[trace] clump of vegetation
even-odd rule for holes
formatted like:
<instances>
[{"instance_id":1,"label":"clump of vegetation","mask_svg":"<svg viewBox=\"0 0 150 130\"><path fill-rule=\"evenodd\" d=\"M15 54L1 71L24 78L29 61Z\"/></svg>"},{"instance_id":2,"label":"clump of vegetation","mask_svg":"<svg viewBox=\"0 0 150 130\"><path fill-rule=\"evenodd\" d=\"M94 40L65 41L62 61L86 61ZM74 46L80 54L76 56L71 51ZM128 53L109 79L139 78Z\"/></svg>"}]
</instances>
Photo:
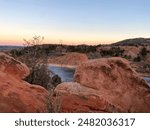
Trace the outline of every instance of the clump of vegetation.
<instances>
[{"instance_id":1,"label":"clump of vegetation","mask_svg":"<svg viewBox=\"0 0 150 130\"><path fill-rule=\"evenodd\" d=\"M22 51L15 49L14 49L10 51L11 55L16 58L22 55Z\"/></svg>"},{"instance_id":2,"label":"clump of vegetation","mask_svg":"<svg viewBox=\"0 0 150 130\"><path fill-rule=\"evenodd\" d=\"M141 60L141 56L139 55L132 60L135 62L140 62Z\"/></svg>"},{"instance_id":3,"label":"clump of vegetation","mask_svg":"<svg viewBox=\"0 0 150 130\"><path fill-rule=\"evenodd\" d=\"M119 57L120 55L120 58L123 54L124 50L120 49L120 47L114 47L116 46L112 47L111 48L107 50L103 50L103 48L100 53L101 53L102 56L114 56Z\"/></svg>"},{"instance_id":4,"label":"clump of vegetation","mask_svg":"<svg viewBox=\"0 0 150 130\"><path fill-rule=\"evenodd\" d=\"M28 41L27 40L23 40L25 41L25 46L27 47L19 49L15 49L11 51L10 52L11 55L16 58L20 57L24 57L27 53L33 52L30 50L36 50L36 54L41 54L41 53L45 55L46 56L60 56L64 54L65 53L70 52L74 52L85 53L91 55L92 53L92 57L96 58L93 56L96 55L94 56L99 57L101 56L100 52L97 51L97 48L103 46L101 45L76 45L78 46L74 45L69 45L55 44L39 45L41 44L35 45L40 41L38 38L38 42L36 40L35 42L36 38L35 36L34 38ZM41 39L42 41L42 38Z\"/></svg>"},{"instance_id":5,"label":"clump of vegetation","mask_svg":"<svg viewBox=\"0 0 150 130\"><path fill-rule=\"evenodd\" d=\"M73 52L86 53L95 52L96 50L96 46L80 45L76 45L78 46L68 46L67 51L69 52Z\"/></svg>"},{"instance_id":6,"label":"clump of vegetation","mask_svg":"<svg viewBox=\"0 0 150 130\"><path fill-rule=\"evenodd\" d=\"M147 51L145 47L143 47L140 52L141 55L144 59L146 57L147 53Z\"/></svg>"},{"instance_id":7,"label":"clump of vegetation","mask_svg":"<svg viewBox=\"0 0 150 130\"><path fill-rule=\"evenodd\" d=\"M131 56L129 55L125 55L122 57L128 60L131 60Z\"/></svg>"},{"instance_id":8,"label":"clump of vegetation","mask_svg":"<svg viewBox=\"0 0 150 130\"><path fill-rule=\"evenodd\" d=\"M44 39L43 37L41 38L40 36L36 36L32 38L34 39L28 40L24 40L25 42L25 47L23 50L23 54L21 58L22 62L24 62L30 69L30 74L25 80L30 83L33 84L39 85L44 87L44 88L48 90L49 94L48 99L48 108L49 112L59 112L60 108L60 99L59 102L57 104L53 104L53 99L54 89L57 85L61 83L61 79L58 75L53 77L51 76L53 75L51 71L49 70L48 65L48 55L43 50L44 44L43 46L39 46ZM56 107L56 105L58 109L57 110L52 107Z\"/></svg>"},{"instance_id":9,"label":"clump of vegetation","mask_svg":"<svg viewBox=\"0 0 150 130\"><path fill-rule=\"evenodd\" d=\"M52 83L55 87L56 86L62 82L60 77L58 75L54 75L52 78Z\"/></svg>"},{"instance_id":10,"label":"clump of vegetation","mask_svg":"<svg viewBox=\"0 0 150 130\"><path fill-rule=\"evenodd\" d=\"M50 73L51 73L47 67L47 66L43 64L41 65L35 66L35 67L31 69L30 74L25 80L30 83L33 84L40 85L44 87L44 88L48 90L49 88L53 88L54 86L52 83L52 79L50 77Z\"/></svg>"},{"instance_id":11,"label":"clump of vegetation","mask_svg":"<svg viewBox=\"0 0 150 130\"><path fill-rule=\"evenodd\" d=\"M28 40L24 40L25 42L24 47L25 45L23 57L21 58L22 62L23 62L28 66L30 70L30 74L25 80L30 83L33 84L39 85L43 86L47 90L55 88L60 82L61 84L61 80L59 76L57 77L59 80L59 82L54 82L57 81L55 77L55 80L51 77L52 73L49 69L48 66L48 57L42 49L43 48L39 48L39 46L42 42L44 39L44 37L41 38L40 36L36 36L32 38L34 39ZM40 47L42 47L41 45Z\"/></svg>"},{"instance_id":12,"label":"clump of vegetation","mask_svg":"<svg viewBox=\"0 0 150 130\"><path fill-rule=\"evenodd\" d=\"M146 73L150 73L150 64L144 64L143 67L144 72Z\"/></svg>"},{"instance_id":13,"label":"clump of vegetation","mask_svg":"<svg viewBox=\"0 0 150 130\"><path fill-rule=\"evenodd\" d=\"M147 55L147 50L144 46L139 53L138 56L133 59L133 61L138 62L142 61L143 60L144 60Z\"/></svg>"}]
</instances>

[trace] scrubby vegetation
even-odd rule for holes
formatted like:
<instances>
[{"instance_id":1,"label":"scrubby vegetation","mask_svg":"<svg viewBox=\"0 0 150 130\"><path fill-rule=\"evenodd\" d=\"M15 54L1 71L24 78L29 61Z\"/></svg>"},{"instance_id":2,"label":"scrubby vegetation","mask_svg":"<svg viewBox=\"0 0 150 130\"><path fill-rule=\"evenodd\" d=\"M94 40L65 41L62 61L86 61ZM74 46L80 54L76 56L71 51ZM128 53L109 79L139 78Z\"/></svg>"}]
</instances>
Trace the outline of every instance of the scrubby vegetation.
<instances>
[{"instance_id":1,"label":"scrubby vegetation","mask_svg":"<svg viewBox=\"0 0 150 130\"><path fill-rule=\"evenodd\" d=\"M147 53L148 53L146 48L144 46L140 51L138 55L136 55L138 56L134 58L133 61L138 62L142 61L143 60L144 60L147 55Z\"/></svg>"},{"instance_id":2,"label":"scrubby vegetation","mask_svg":"<svg viewBox=\"0 0 150 130\"><path fill-rule=\"evenodd\" d=\"M115 47L113 46L109 49L105 50L101 50L101 55L104 56L110 56L110 57L114 56L118 57L119 55L121 57L124 51L123 49L120 49L120 47Z\"/></svg>"},{"instance_id":3,"label":"scrubby vegetation","mask_svg":"<svg viewBox=\"0 0 150 130\"><path fill-rule=\"evenodd\" d=\"M133 63L138 64L141 62L142 62L142 64L139 64L144 67L145 64L150 64L150 63L146 62L145 62L150 54L150 49L149 45L150 45L149 39L138 38L136 39L128 39L114 44L108 45L101 44L97 45L83 45L85 44L79 45L72 45L52 44L37 44L33 46L33 44L32 45L28 44L33 42L33 41L33 39L29 41L25 40L27 46L23 48L16 49L11 51L10 54L17 59L18 59L24 62L30 67L30 66L34 66L32 61L34 61L38 60L38 63L45 63L44 59L50 59L54 57L57 59L56 57L60 57L66 55L67 53L74 52L83 53L87 55L89 59L105 58L110 57L121 57L126 59ZM60 79L58 78L57 80L57 76L52 79L51 78L52 85L53 83L55 87L59 82L60 83ZM35 38L39 40L37 42L34 41L34 44L42 41L42 38L39 39L36 36ZM28 58L32 55L33 57L32 59ZM33 53L36 52L36 54ZM56 83L54 82L58 82L58 83ZM29 53L29 57L28 56ZM34 58L35 56L35 60Z\"/></svg>"},{"instance_id":4,"label":"scrubby vegetation","mask_svg":"<svg viewBox=\"0 0 150 130\"><path fill-rule=\"evenodd\" d=\"M52 76L52 72L49 70L48 65L48 58L45 52L42 47L44 46L40 46L40 45L44 39L43 37L41 38L40 36L36 36L29 40L23 40L25 41L24 45L25 47L20 50L12 50L11 53L14 57L16 57L28 66L30 70L30 74L25 80L30 83L33 84L39 85L43 86L47 90L55 88L61 81L60 77L58 76L54 78Z\"/></svg>"},{"instance_id":5,"label":"scrubby vegetation","mask_svg":"<svg viewBox=\"0 0 150 130\"><path fill-rule=\"evenodd\" d=\"M141 55L144 59L146 57L147 53L147 49L144 47L143 47L140 52Z\"/></svg>"},{"instance_id":6,"label":"scrubby vegetation","mask_svg":"<svg viewBox=\"0 0 150 130\"><path fill-rule=\"evenodd\" d=\"M139 55L132 60L135 62L140 62L141 60L141 56Z\"/></svg>"}]
</instances>

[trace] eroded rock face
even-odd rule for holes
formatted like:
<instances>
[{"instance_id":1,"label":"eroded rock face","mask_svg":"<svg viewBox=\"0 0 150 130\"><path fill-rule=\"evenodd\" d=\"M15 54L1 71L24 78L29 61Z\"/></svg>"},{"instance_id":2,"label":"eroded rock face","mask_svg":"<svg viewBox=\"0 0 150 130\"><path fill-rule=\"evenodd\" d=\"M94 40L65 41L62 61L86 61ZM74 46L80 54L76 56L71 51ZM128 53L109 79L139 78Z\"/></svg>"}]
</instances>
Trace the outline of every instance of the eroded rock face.
<instances>
[{"instance_id":1,"label":"eroded rock face","mask_svg":"<svg viewBox=\"0 0 150 130\"><path fill-rule=\"evenodd\" d=\"M141 47L129 46L120 46L122 50L123 49L124 50L123 55L124 56L125 56L129 57L133 59L137 57L141 49Z\"/></svg>"},{"instance_id":2,"label":"eroded rock face","mask_svg":"<svg viewBox=\"0 0 150 130\"><path fill-rule=\"evenodd\" d=\"M28 67L24 64L7 55L3 53L0 53L0 71L16 77L16 78L21 79L25 78L28 74L29 76L29 71Z\"/></svg>"},{"instance_id":3,"label":"eroded rock face","mask_svg":"<svg viewBox=\"0 0 150 130\"><path fill-rule=\"evenodd\" d=\"M132 70L127 60L120 58L101 58L103 59L92 60L85 63L80 64L77 68L74 77L75 82L71 83L65 83L58 85L58 86L55 90L56 95L61 95L62 99L61 105L62 105L61 111L66 112L122 112L150 112L150 89L147 83L141 78L140 78L136 72Z\"/></svg>"},{"instance_id":4,"label":"eroded rock face","mask_svg":"<svg viewBox=\"0 0 150 130\"><path fill-rule=\"evenodd\" d=\"M144 85L144 87L148 87L148 86L143 79L141 79L135 71L133 71L128 62L128 61L122 58L115 57L113 58L103 58L95 60L92 60L88 62L82 64L77 67L74 77L75 82L77 82L87 87L88 87L99 90L103 88L105 88L109 90L113 85L113 89L125 89L125 90L129 88L131 86L135 88L138 86ZM135 83L136 80L136 85L134 85ZM104 87L101 87L102 86Z\"/></svg>"},{"instance_id":5,"label":"eroded rock face","mask_svg":"<svg viewBox=\"0 0 150 130\"><path fill-rule=\"evenodd\" d=\"M73 52L72 53L68 53L63 56L54 57L49 59L49 63L55 64L66 65L74 66L78 65L83 62L86 62L88 59L87 55L85 54Z\"/></svg>"},{"instance_id":6,"label":"eroded rock face","mask_svg":"<svg viewBox=\"0 0 150 130\"><path fill-rule=\"evenodd\" d=\"M22 78L23 78L29 74L29 70L26 65L17 61L9 56L6 55L2 53L0 53L0 112L48 112L47 101L48 93L43 87L35 85L32 85L22 80Z\"/></svg>"},{"instance_id":7,"label":"eroded rock face","mask_svg":"<svg viewBox=\"0 0 150 130\"><path fill-rule=\"evenodd\" d=\"M85 87L78 83L74 82L67 82L65 83L59 84L55 90L55 98L59 98L61 100L60 104L56 104L59 105L61 105L60 110L62 112L120 112L122 111L120 107L114 106L109 102L103 98L97 90Z\"/></svg>"}]
</instances>

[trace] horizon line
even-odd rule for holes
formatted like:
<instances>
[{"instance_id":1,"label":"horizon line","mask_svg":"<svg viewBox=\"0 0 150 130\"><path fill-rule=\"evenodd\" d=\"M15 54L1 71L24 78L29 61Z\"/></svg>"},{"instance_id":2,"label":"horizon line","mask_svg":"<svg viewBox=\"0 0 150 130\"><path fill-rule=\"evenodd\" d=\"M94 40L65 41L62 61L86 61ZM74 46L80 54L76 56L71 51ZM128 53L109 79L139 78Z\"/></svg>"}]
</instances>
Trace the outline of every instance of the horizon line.
<instances>
[{"instance_id":1,"label":"horizon line","mask_svg":"<svg viewBox=\"0 0 150 130\"><path fill-rule=\"evenodd\" d=\"M107 42L93 41L85 42L87 41L77 41L79 42L75 41L71 41L73 42L62 40L63 39L57 41L60 41L58 42L55 41L55 42L50 41L52 42L44 42L38 45L47 45L45 44L49 45L47 44L56 45L109 45L122 41L132 39L136 39L141 38L146 39L150 39L150 38L146 37L133 37L131 38L125 38L121 40L116 40L111 42ZM22 42L2 42L1 41L0 46L24 46L24 42L20 43Z\"/></svg>"}]
</instances>

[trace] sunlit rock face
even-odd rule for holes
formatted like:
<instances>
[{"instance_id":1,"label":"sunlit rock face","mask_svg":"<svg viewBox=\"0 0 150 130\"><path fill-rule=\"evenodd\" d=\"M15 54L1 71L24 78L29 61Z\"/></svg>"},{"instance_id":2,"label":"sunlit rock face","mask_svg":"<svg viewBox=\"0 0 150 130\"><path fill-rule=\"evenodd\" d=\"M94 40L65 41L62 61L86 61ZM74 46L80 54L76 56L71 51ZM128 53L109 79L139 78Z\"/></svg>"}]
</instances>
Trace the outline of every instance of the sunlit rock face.
<instances>
[{"instance_id":1,"label":"sunlit rock face","mask_svg":"<svg viewBox=\"0 0 150 130\"><path fill-rule=\"evenodd\" d=\"M61 103L60 101L61 107L61 111L64 112L150 112L150 89L147 83L141 78L138 75L130 66L127 60L126 60L122 58L118 58L114 57L115 58L104 58L93 60L80 64L77 68L74 77L74 82L67 83L63 83L57 86L55 90L55 93L54 98L58 98L60 95Z\"/></svg>"},{"instance_id":2,"label":"sunlit rock face","mask_svg":"<svg viewBox=\"0 0 150 130\"><path fill-rule=\"evenodd\" d=\"M85 54L74 52L70 53L68 53L62 56L53 57L49 58L49 63L55 64L66 65L74 66L78 65L83 62L86 62L88 59L87 55Z\"/></svg>"},{"instance_id":3,"label":"sunlit rock face","mask_svg":"<svg viewBox=\"0 0 150 130\"><path fill-rule=\"evenodd\" d=\"M0 112L48 112L47 101L48 93L43 87L35 85L32 85L22 80L29 74L29 70L28 67L24 64L7 55L3 53L0 53Z\"/></svg>"}]
</instances>

